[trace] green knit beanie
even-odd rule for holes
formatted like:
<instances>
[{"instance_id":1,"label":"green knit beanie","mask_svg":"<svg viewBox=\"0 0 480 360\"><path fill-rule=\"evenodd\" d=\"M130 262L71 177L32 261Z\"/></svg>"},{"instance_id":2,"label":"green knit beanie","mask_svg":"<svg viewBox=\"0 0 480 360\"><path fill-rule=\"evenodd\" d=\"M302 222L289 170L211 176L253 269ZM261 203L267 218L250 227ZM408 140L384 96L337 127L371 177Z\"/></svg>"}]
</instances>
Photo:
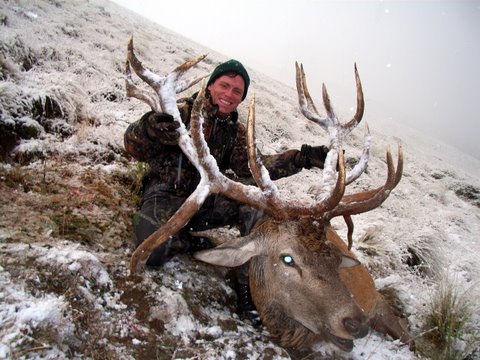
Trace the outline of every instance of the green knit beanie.
<instances>
[{"instance_id":1,"label":"green knit beanie","mask_svg":"<svg viewBox=\"0 0 480 360\"><path fill-rule=\"evenodd\" d=\"M212 73L207 83L207 87L217 79L217 78L226 73L232 72L236 73L242 77L244 81L245 85L242 100L244 100L247 94L250 81L249 75L243 65L237 60L231 59L217 66Z\"/></svg>"}]
</instances>

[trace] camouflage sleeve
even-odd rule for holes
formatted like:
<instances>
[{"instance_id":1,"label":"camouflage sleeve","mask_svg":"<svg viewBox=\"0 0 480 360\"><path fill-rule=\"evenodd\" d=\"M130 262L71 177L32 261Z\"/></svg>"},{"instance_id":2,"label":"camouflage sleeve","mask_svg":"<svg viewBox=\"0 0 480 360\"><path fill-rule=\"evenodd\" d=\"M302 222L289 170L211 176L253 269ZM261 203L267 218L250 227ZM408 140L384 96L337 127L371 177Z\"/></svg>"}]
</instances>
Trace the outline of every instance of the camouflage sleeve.
<instances>
[{"instance_id":1,"label":"camouflage sleeve","mask_svg":"<svg viewBox=\"0 0 480 360\"><path fill-rule=\"evenodd\" d=\"M274 180L284 177L290 176L300 172L302 168L295 165L295 157L299 152L299 150L288 150L282 153L273 155L265 155L259 154L266 168L269 172L271 179ZM240 177L250 177L251 175L248 165L248 160L246 140L246 128L241 124L239 124L238 129L236 145L232 153L231 166L232 170Z\"/></svg>"},{"instance_id":2,"label":"camouflage sleeve","mask_svg":"<svg viewBox=\"0 0 480 360\"><path fill-rule=\"evenodd\" d=\"M303 167L299 167L295 165L295 158L299 151L300 150L288 150L282 153L273 155L263 155L262 158L264 164L270 174L271 179L274 180L293 175L301 171Z\"/></svg>"}]
</instances>

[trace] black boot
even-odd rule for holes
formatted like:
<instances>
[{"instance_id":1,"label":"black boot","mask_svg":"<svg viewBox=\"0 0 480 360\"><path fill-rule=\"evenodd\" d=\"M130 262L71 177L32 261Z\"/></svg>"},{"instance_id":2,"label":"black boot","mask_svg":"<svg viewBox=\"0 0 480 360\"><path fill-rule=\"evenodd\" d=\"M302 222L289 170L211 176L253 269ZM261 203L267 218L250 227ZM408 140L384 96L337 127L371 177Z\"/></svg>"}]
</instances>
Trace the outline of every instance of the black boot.
<instances>
[{"instance_id":1,"label":"black boot","mask_svg":"<svg viewBox=\"0 0 480 360\"><path fill-rule=\"evenodd\" d=\"M152 252L147 261L146 264L150 266L162 266L166 262L175 256L178 255L187 253L190 249L190 244L184 240L175 236L170 238L167 242L158 247Z\"/></svg>"}]
</instances>

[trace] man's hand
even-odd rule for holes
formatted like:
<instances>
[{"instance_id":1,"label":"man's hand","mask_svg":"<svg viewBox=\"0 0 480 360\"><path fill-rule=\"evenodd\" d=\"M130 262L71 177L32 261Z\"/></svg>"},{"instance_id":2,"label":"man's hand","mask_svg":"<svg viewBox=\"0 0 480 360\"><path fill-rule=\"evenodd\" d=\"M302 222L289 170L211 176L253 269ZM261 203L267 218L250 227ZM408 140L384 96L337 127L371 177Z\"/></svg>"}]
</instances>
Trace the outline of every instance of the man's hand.
<instances>
[{"instance_id":1,"label":"man's hand","mask_svg":"<svg viewBox=\"0 0 480 360\"><path fill-rule=\"evenodd\" d=\"M327 156L329 149L327 146L319 146L313 147L304 143L301 148L300 152L296 155L295 160L295 166L302 167L308 169L312 167L317 167L323 169L325 160Z\"/></svg>"},{"instance_id":2,"label":"man's hand","mask_svg":"<svg viewBox=\"0 0 480 360\"><path fill-rule=\"evenodd\" d=\"M147 116L145 120L145 127L148 137L153 141L159 142L164 145L178 145L179 134L176 130L180 125L171 115L166 113L150 112Z\"/></svg>"}]
</instances>

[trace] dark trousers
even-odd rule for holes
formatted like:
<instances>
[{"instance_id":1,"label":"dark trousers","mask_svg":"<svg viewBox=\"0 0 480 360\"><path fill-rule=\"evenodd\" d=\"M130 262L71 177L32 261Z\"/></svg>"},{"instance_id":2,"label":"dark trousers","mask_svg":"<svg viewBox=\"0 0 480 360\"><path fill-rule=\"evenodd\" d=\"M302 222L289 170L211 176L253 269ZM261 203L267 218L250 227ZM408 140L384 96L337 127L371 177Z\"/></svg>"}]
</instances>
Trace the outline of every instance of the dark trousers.
<instances>
[{"instance_id":1,"label":"dark trousers","mask_svg":"<svg viewBox=\"0 0 480 360\"><path fill-rule=\"evenodd\" d=\"M191 244L192 238L188 231L198 231L226 226L234 226L238 228L241 235L245 235L249 233L255 223L263 213L259 210L230 199L224 196L215 194L208 197L203 205L197 213L181 231L156 249L150 256L147 262L147 265L157 266L162 264L173 256L177 254L186 252ZM186 200L187 196L182 196L166 191L159 191L143 200L141 206L136 216L135 227L135 245L138 246L149 236L160 227L168 221L168 220Z\"/></svg>"}]
</instances>

